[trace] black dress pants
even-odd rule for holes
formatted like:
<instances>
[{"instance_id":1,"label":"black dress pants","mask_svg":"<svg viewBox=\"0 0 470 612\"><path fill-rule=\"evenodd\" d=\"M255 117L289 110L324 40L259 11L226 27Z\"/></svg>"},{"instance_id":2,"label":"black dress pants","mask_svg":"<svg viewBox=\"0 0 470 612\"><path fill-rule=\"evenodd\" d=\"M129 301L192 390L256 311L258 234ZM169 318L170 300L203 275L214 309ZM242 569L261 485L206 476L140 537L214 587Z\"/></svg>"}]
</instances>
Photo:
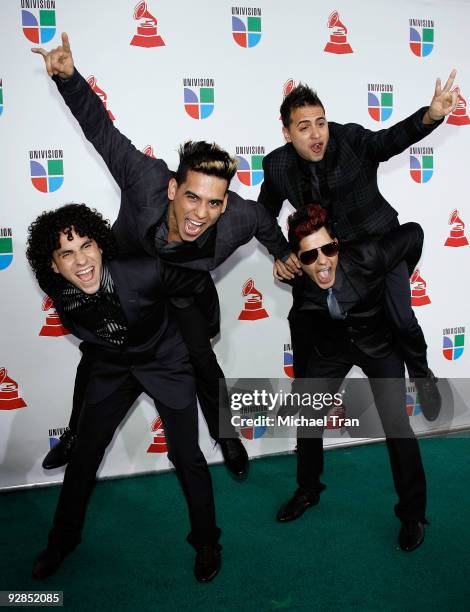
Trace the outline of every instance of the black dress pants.
<instances>
[{"instance_id":1,"label":"black dress pants","mask_svg":"<svg viewBox=\"0 0 470 612\"><path fill-rule=\"evenodd\" d=\"M402 520L424 520L426 504L426 481L418 444L410 425L406 409L406 391L403 361L396 351L383 359L371 358L353 346L346 353L334 359L321 359L315 354L308 363L305 376L310 378L324 379L323 388L321 384L315 386L315 391L334 393L338 391L338 385L347 374L353 365L358 365L369 378L375 402L386 437L386 443L390 461L395 489L399 500L395 507L395 514ZM314 493L320 491L320 476L324 468L322 427L316 433L299 427L297 443L297 481L300 489ZM401 437L395 438L387 436L389 431L400 432Z\"/></svg>"},{"instance_id":2,"label":"black dress pants","mask_svg":"<svg viewBox=\"0 0 470 612\"><path fill-rule=\"evenodd\" d=\"M428 368L427 355L427 345L421 328L417 320L411 305L411 295L409 273L406 263L402 261L392 270L386 274L385 279L386 293L385 291L386 312L397 335L400 351L407 367L409 378L426 376Z\"/></svg>"},{"instance_id":3,"label":"black dress pants","mask_svg":"<svg viewBox=\"0 0 470 612\"><path fill-rule=\"evenodd\" d=\"M49 539L61 549L67 551L72 549L80 542L88 501L94 486L96 474L106 449L113 437L116 429L134 402L144 389L130 373L119 388L102 401L95 404L83 403L78 423L78 435L76 445L66 469L53 524ZM211 478L207 464L198 443L197 407L195 401L182 410L169 408L154 398L155 404L164 425L169 452L188 504L191 531L187 539L196 549L203 545L217 542L220 532L215 523L215 510Z\"/></svg>"},{"instance_id":4,"label":"black dress pants","mask_svg":"<svg viewBox=\"0 0 470 612\"><path fill-rule=\"evenodd\" d=\"M228 392L223 371L220 367L210 341L210 329L209 322L196 303L182 308L171 306L172 313L176 320L189 353L195 376L197 397L211 436L215 441L219 441L219 418L224 432L231 432L223 437L237 438L238 436L230 420L231 416ZM89 358L85 353L78 367L75 382L72 412L69 423L69 428L76 433L84 396L89 377Z\"/></svg>"},{"instance_id":5,"label":"black dress pants","mask_svg":"<svg viewBox=\"0 0 470 612\"><path fill-rule=\"evenodd\" d=\"M209 325L208 321L197 304L194 303L183 308L172 307L172 313L175 317L182 336L189 353L195 375L197 396L211 436L214 440L219 441L219 419L223 426L223 432L232 432L230 436L224 435L225 438L229 437L234 438L239 437L230 421L231 415L229 405L229 398L224 374L218 363L217 358L211 346Z\"/></svg>"}]
</instances>

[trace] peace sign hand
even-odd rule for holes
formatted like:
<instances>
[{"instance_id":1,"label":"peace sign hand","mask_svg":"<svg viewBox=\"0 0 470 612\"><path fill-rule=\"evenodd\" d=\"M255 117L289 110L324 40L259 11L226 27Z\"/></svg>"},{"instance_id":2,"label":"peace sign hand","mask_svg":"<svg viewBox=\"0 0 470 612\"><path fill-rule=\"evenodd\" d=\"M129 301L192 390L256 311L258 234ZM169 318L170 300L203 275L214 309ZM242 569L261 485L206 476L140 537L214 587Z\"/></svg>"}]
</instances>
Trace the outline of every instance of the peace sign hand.
<instances>
[{"instance_id":1,"label":"peace sign hand","mask_svg":"<svg viewBox=\"0 0 470 612\"><path fill-rule=\"evenodd\" d=\"M441 86L441 81L439 77L436 82L434 95L428 110L428 115L432 121L439 121L444 117L451 113L456 107L458 100L458 93L456 90L452 91L451 90L457 71L453 69L448 78L443 88Z\"/></svg>"},{"instance_id":2,"label":"peace sign hand","mask_svg":"<svg viewBox=\"0 0 470 612\"><path fill-rule=\"evenodd\" d=\"M74 74L74 64L69 42L68 36L65 32L61 34L62 40L62 45L48 52L42 48L38 47L33 48L30 50L34 53L40 54L44 59L47 72L51 77L56 75L63 79L68 79Z\"/></svg>"}]
</instances>

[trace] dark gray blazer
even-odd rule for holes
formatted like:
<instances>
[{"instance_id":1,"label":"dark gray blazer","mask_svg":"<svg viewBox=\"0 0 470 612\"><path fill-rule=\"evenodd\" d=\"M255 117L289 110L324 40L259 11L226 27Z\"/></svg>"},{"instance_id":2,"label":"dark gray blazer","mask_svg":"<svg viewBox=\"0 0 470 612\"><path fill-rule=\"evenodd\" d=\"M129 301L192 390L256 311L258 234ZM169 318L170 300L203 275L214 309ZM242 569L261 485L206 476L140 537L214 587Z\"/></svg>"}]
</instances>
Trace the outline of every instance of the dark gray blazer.
<instances>
[{"instance_id":1,"label":"dark gray blazer","mask_svg":"<svg viewBox=\"0 0 470 612\"><path fill-rule=\"evenodd\" d=\"M144 251L155 256L154 230L166 217L168 208L167 187L172 174L163 160L150 158L136 149L128 138L121 134L110 119L101 101L76 69L74 75L67 81L54 78L60 92L82 129L85 136L93 145L105 162L121 190L121 204L119 214L113 228L122 252L137 253ZM178 264L187 267L202 270L211 270L219 265L240 246L256 237L275 258L285 258L290 252L289 246L276 222L263 206L253 201L244 199L229 190L227 209L217 222L217 233L214 256Z\"/></svg>"}]
</instances>

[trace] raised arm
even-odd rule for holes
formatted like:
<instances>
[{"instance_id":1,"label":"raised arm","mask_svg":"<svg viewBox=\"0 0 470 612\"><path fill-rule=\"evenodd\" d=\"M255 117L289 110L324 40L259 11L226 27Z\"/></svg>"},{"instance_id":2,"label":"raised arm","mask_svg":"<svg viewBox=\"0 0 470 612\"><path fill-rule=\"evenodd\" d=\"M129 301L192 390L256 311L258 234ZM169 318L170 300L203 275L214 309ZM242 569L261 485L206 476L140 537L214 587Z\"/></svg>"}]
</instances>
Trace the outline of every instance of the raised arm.
<instances>
[{"instance_id":1,"label":"raised arm","mask_svg":"<svg viewBox=\"0 0 470 612\"><path fill-rule=\"evenodd\" d=\"M62 45L50 51L46 51L42 48L33 48L32 52L42 55L47 72L54 80L65 102L78 122L85 136L93 145L105 162L108 168L121 189L125 190L137 182L143 174L151 171L158 176L158 170L161 170L162 188L166 189L170 176L165 162L150 158L136 149L129 139L120 133L111 120L101 100L92 90L86 81L75 68L69 41L67 34L62 33Z\"/></svg>"},{"instance_id":2,"label":"raised arm","mask_svg":"<svg viewBox=\"0 0 470 612\"><path fill-rule=\"evenodd\" d=\"M372 131L355 124L348 124L344 127L348 130L355 148L364 156L376 162L382 162L400 153L413 144L423 139L441 124L445 117L453 111L458 101L458 92L451 90L456 74L456 70L452 70L443 88L440 79L436 81L434 94L429 107L423 107L410 116L387 129L376 131Z\"/></svg>"}]
</instances>

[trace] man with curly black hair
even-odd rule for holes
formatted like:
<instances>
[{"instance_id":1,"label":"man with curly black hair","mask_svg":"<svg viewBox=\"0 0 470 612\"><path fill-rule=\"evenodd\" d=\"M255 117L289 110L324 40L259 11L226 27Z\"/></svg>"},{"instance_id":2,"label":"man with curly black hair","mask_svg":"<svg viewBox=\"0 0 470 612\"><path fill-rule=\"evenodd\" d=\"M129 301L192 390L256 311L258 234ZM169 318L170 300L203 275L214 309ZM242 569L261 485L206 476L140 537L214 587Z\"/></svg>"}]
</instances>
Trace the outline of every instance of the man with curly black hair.
<instances>
[{"instance_id":1,"label":"man with curly black hair","mask_svg":"<svg viewBox=\"0 0 470 612\"><path fill-rule=\"evenodd\" d=\"M32 574L36 579L44 578L56 572L64 559L80 542L88 499L94 485L96 473L117 427L143 390L153 399L164 425L170 457L182 486L188 505L191 528L187 540L197 551L194 571L198 581L206 582L214 578L220 568L219 530L216 525L214 501L210 473L198 443L198 423L194 376L188 353L177 326L169 314L168 296L202 295L207 291L209 274L167 266L163 261L148 256L122 257L118 255L114 236L108 222L97 212L82 204L68 204L56 210L42 213L29 227L27 257L40 286L52 299L63 324L80 339L83 356L80 366L86 373L86 385L79 383L80 397L74 399L81 405L77 439L67 466L48 544L35 561Z\"/></svg>"},{"instance_id":2,"label":"man with curly black hair","mask_svg":"<svg viewBox=\"0 0 470 612\"><path fill-rule=\"evenodd\" d=\"M229 154L215 145L204 142L188 142L180 150L180 164L174 177L163 160L150 158L141 152L115 127L101 101L75 67L67 35L63 33L61 46L48 52L40 48L31 49L43 56L48 74L53 77L59 91L88 139L102 157L121 190L121 207L113 228L120 247L130 253L144 252L155 255L174 265L200 270L211 270L218 266L240 246L256 237L276 259L283 260L289 265L290 249L278 225L262 205L242 198L228 188L236 170L236 162ZM186 301L176 303L175 313L195 367L198 398L212 438L219 443L227 468L239 478L247 474L249 457L229 421L227 390L222 386L219 401L219 382L224 376L210 343L211 331L204 312L193 303ZM222 438L219 434L219 422L223 420L224 430L233 432L231 436Z\"/></svg>"}]
</instances>

